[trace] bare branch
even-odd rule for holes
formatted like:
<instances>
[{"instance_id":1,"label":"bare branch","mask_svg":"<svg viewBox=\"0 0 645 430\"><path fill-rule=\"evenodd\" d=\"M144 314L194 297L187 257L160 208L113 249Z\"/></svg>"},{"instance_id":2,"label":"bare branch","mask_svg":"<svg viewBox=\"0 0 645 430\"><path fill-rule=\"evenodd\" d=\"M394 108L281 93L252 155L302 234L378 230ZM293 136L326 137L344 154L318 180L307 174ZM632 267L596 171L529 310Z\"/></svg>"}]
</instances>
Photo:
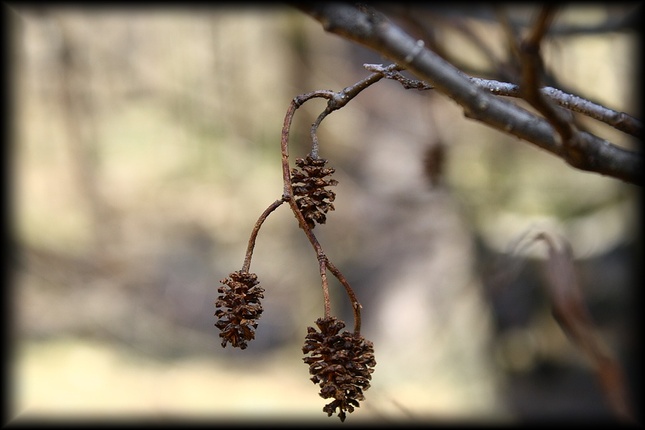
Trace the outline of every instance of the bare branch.
<instances>
[{"instance_id":1,"label":"bare branch","mask_svg":"<svg viewBox=\"0 0 645 430\"><path fill-rule=\"evenodd\" d=\"M331 316L331 303L329 293L328 280L325 271L330 270L343 286L351 302L354 318L354 333L359 336L361 325L361 306L352 288L340 271L327 257L321 245L305 219L297 204L294 194L289 165L289 137L292 121L297 109L307 101L316 98L324 98L328 100L328 104L325 110L318 118L312 127L312 155L318 150L316 130L321 121L330 113L344 106L362 91L383 78L383 74L375 73L367 78L339 92L325 90L315 91L297 96L291 101L285 117L281 135L281 146L283 181L283 195L281 200L274 202L276 206L283 201L288 202L294 214L315 252L319 263L324 301L324 313L326 318Z\"/></svg>"},{"instance_id":2,"label":"bare branch","mask_svg":"<svg viewBox=\"0 0 645 430\"><path fill-rule=\"evenodd\" d=\"M559 324L570 339L590 360L605 394L609 405L617 416L629 422L633 422L634 418L627 391L626 380L619 362L599 334L584 300L583 294L577 276L570 244L563 238L556 238L542 231L534 237L533 241L543 240L548 248L548 258L545 263L546 285L546 290L553 308L553 314Z\"/></svg>"},{"instance_id":3,"label":"bare branch","mask_svg":"<svg viewBox=\"0 0 645 430\"><path fill-rule=\"evenodd\" d=\"M643 134L643 122L623 112L616 111L597 104L578 96L567 93L552 87L543 87L539 90L543 96L547 97L562 107L597 120L625 133L641 138ZM398 81L406 89L429 90L435 88L425 81L406 78L400 72L403 68L389 66L385 67L379 64L363 64L364 68L369 71L383 74L384 78ZM520 87L515 84L489 79L470 77L471 81L481 88L485 89L495 95L513 97L520 97Z\"/></svg>"},{"instance_id":4,"label":"bare branch","mask_svg":"<svg viewBox=\"0 0 645 430\"><path fill-rule=\"evenodd\" d=\"M521 71L521 77L520 94L550 122L560 135L562 144L562 156L573 166L584 165L586 156L583 145L579 143L578 131L571 117L566 115L563 111L548 101L539 90L543 73L543 61L541 55L541 44L556 13L557 6L550 4L542 7L533 27L527 37L519 43L517 51L520 59Z\"/></svg>"},{"instance_id":5,"label":"bare branch","mask_svg":"<svg viewBox=\"0 0 645 430\"><path fill-rule=\"evenodd\" d=\"M318 155L318 145L317 130L322 120L334 111L344 107L348 102L354 98L361 92L370 86L384 78L386 73L395 69L396 65L391 65L380 70L351 86L344 88L341 92L335 93L333 97L329 99L326 109L321 113L312 125L311 130L312 145L311 156L317 159Z\"/></svg>"},{"instance_id":6,"label":"bare branch","mask_svg":"<svg viewBox=\"0 0 645 430\"><path fill-rule=\"evenodd\" d=\"M616 129L641 139L643 135L643 123L639 120L623 112L619 112L597 104L578 96L567 93L552 87L543 87L539 90L544 96L548 97L559 105L572 111L583 114L613 127ZM471 77L472 81L482 88L489 90L492 94L513 97L520 97L519 86L514 84L497 81Z\"/></svg>"},{"instance_id":7,"label":"bare branch","mask_svg":"<svg viewBox=\"0 0 645 430\"><path fill-rule=\"evenodd\" d=\"M320 22L325 30L373 50L408 70L417 77L428 82L440 92L451 98L463 108L466 117L479 121L503 132L514 135L562 158L576 168L609 176L634 184L642 185L641 173L643 166L641 153L622 148L587 132L577 132L577 146L581 148L580 157L571 157L553 126L547 120L522 108L507 100L498 98L473 83L468 76L425 47L422 40L416 40L379 13L371 9L359 8L347 4L329 3L297 3L296 7Z\"/></svg>"}]
</instances>

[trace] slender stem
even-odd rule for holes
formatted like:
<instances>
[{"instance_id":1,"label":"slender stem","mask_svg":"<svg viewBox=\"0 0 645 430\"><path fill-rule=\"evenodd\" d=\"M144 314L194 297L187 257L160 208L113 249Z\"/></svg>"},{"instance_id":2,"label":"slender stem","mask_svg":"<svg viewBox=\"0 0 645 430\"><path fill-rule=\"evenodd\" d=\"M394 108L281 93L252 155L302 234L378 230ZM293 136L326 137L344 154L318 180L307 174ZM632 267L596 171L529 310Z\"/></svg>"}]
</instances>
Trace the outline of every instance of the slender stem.
<instances>
[{"instance_id":1,"label":"slender stem","mask_svg":"<svg viewBox=\"0 0 645 430\"><path fill-rule=\"evenodd\" d=\"M293 187L291 181L288 146L291 124L296 110L307 101L313 98L324 98L329 99L326 108L318 117L311 127L312 148L310 154L312 158L318 158L318 146L317 130L323 119L334 111L343 107L365 89L382 79L387 73L401 69L398 65L393 64L376 71L364 79L338 92L324 90L316 91L300 95L294 98L290 104L285 117L281 137L282 170L284 187L282 201L287 201L305 234L313 247L318 258L324 299L325 318L331 316L328 281L326 272L328 268L345 288L352 305L354 316L354 333L360 333L361 320L360 313L361 306L357 299L355 294L350 285L340 271L329 261L316 237L303 216L293 196Z\"/></svg>"},{"instance_id":2,"label":"slender stem","mask_svg":"<svg viewBox=\"0 0 645 430\"><path fill-rule=\"evenodd\" d=\"M379 81L392 71L400 69L398 65L393 64L389 66L381 68L362 80L336 93L329 99L326 109L320 114L312 125L310 133L312 141L311 157L317 160L319 147L317 134L317 130L323 119L333 112L343 107L365 89Z\"/></svg>"},{"instance_id":3,"label":"slender stem","mask_svg":"<svg viewBox=\"0 0 645 430\"><path fill-rule=\"evenodd\" d=\"M310 99L317 97L329 98L334 94L326 91L307 93L293 99L287 111L285 118L281 136L282 169L283 173L284 191L282 200L288 202L301 227L315 251L318 258L324 299L324 307L325 317L331 316L331 311L328 281L326 273L327 267L337 277L346 290L351 301L354 312L354 331L358 333L360 330L360 305L350 285L335 266L330 262L325 254L323 249L298 207L293 195L293 187L291 181L288 146L289 136L292 120L296 110L305 102Z\"/></svg>"},{"instance_id":4,"label":"slender stem","mask_svg":"<svg viewBox=\"0 0 645 430\"><path fill-rule=\"evenodd\" d=\"M331 315L331 303L328 284L327 273L326 273L328 261L325 255L318 254L318 258L321 278L322 282L323 295L324 299L324 317L328 319Z\"/></svg>"},{"instance_id":5,"label":"slender stem","mask_svg":"<svg viewBox=\"0 0 645 430\"><path fill-rule=\"evenodd\" d=\"M284 190L282 200L288 202L301 227L305 233L316 253L319 262L324 302L324 314L326 318L331 315L329 290L326 270L327 258L320 244L307 223L298 207L293 195L293 189L291 181L289 162L288 144L290 128L295 111L305 102L313 98L319 97L331 99L334 93L330 91L317 91L301 95L293 99L287 111L281 135L281 146Z\"/></svg>"},{"instance_id":6,"label":"slender stem","mask_svg":"<svg viewBox=\"0 0 645 430\"><path fill-rule=\"evenodd\" d=\"M288 150L288 142L291 125L295 111L303 104L307 101L313 98L325 98L330 100L333 99L336 93L326 90L320 90L297 96L292 100L286 113L282 130L281 137L282 168L284 189L283 190L283 198L285 201L289 201L293 199L292 187L290 177L290 169L288 159L289 155Z\"/></svg>"},{"instance_id":7,"label":"slender stem","mask_svg":"<svg viewBox=\"0 0 645 430\"><path fill-rule=\"evenodd\" d=\"M283 198L274 202L261 214L259 218L256 222L250 236L248 243L244 261L242 269L242 272L249 272L253 252L255 245L257 236L259 232L261 226L271 212L278 208L281 204L285 202L284 198Z\"/></svg>"},{"instance_id":8,"label":"slender stem","mask_svg":"<svg viewBox=\"0 0 645 430\"><path fill-rule=\"evenodd\" d=\"M313 159L318 159L318 154L319 144L317 134L317 130L321 122L331 111L327 107L317 118L315 122L312 124L310 133L312 142L311 150L310 155Z\"/></svg>"},{"instance_id":9,"label":"slender stem","mask_svg":"<svg viewBox=\"0 0 645 430\"><path fill-rule=\"evenodd\" d=\"M358 335L360 334L361 322L361 306L354 292L349 283L346 279L342 274L339 269L334 266L331 262L327 261L327 266L330 271L340 282L344 287L350 299L352 305L352 309L354 317L354 333Z\"/></svg>"}]
</instances>

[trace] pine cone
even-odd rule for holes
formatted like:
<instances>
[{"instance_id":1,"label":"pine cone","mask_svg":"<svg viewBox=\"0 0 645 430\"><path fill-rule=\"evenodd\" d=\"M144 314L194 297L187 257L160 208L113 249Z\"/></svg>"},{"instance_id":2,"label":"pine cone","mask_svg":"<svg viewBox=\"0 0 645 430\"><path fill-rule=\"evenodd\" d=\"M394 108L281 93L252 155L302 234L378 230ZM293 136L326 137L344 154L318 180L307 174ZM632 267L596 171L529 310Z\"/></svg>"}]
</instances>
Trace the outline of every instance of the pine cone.
<instances>
[{"instance_id":1,"label":"pine cone","mask_svg":"<svg viewBox=\"0 0 645 430\"><path fill-rule=\"evenodd\" d=\"M334 400L322 408L330 417L338 409L338 415L341 421L345 420L347 412L353 412L355 407L359 407L359 400L364 400L363 391L370 387L371 374L376 363L374 355L372 342L365 340L363 336L345 331L339 335L340 330L345 327L345 323L333 317L316 319L316 324L319 328L320 332L309 326L302 351L305 355L310 354L302 360L309 365L309 372L312 376L311 381L320 385L320 396L324 398L334 398Z\"/></svg>"},{"instance_id":2,"label":"pine cone","mask_svg":"<svg viewBox=\"0 0 645 430\"><path fill-rule=\"evenodd\" d=\"M326 213L331 210L335 209L332 203L335 199L335 193L325 187L338 185L338 181L329 178L324 179L336 171L332 168L324 168L328 160L321 158L313 158L309 155L304 159L298 158L295 163L297 167L291 170L291 178L295 200L309 227L314 229L315 223L324 224L326 221Z\"/></svg>"},{"instance_id":3,"label":"pine cone","mask_svg":"<svg viewBox=\"0 0 645 430\"><path fill-rule=\"evenodd\" d=\"M254 339L257 326L256 320L260 317L263 310L260 300L263 296L264 289L258 285L257 274L240 271L230 273L228 278L221 280L222 286L217 289L220 295L215 303L216 308L224 308L216 310L215 316L220 319L214 324L221 332L219 336L223 339L221 344L224 348L229 341L233 347L245 349L248 341Z\"/></svg>"}]
</instances>

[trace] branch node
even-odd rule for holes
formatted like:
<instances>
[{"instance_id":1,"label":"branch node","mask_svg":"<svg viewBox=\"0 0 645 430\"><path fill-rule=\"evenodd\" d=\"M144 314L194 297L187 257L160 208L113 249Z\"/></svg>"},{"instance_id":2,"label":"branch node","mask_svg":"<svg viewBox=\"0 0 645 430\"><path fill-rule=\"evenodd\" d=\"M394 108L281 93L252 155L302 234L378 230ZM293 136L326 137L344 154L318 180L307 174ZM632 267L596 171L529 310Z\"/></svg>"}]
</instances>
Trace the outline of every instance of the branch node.
<instances>
[{"instance_id":1,"label":"branch node","mask_svg":"<svg viewBox=\"0 0 645 430\"><path fill-rule=\"evenodd\" d=\"M404 58L404 62L407 64L411 63L422 51L424 48L425 44L423 40L419 39L420 40L417 40L416 44L413 50Z\"/></svg>"},{"instance_id":2,"label":"branch node","mask_svg":"<svg viewBox=\"0 0 645 430\"><path fill-rule=\"evenodd\" d=\"M334 93L328 101L328 108L330 112L334 110L338 109L346 105L350 98L348 98L347 91L351 90L351 87L345 87L342 91Z\"/></svg>"}]
</instances>

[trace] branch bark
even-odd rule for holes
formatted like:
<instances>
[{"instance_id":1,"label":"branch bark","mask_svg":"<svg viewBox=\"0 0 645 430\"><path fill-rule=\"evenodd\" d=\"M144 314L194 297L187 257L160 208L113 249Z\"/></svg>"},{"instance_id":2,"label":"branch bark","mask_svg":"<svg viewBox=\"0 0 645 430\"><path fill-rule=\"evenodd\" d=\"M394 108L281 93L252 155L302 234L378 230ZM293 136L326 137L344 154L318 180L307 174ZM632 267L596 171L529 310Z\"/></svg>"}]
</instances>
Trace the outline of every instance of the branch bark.
<instances>
[{"instance_id":1,"label":"branch bark","mask_svg":"<svg viewBox=\"0 0 645 430\"><path fill-rule=\"evenodd\" d=\"M575 168L608 176L642 186L643 157L641 152L628 150L584 131L576 131L576 151L572 151L563 144L560 134L549 121L507 100L497 97L474 83L473 79L424 46L424 42L413 37L375 10L343 3L296 3L295 7L320 22L324 30L371 49L430 84L438 91L451 98L463 108L465 116L533 144L561 158Z\"/></svg>"}]
</instances>

